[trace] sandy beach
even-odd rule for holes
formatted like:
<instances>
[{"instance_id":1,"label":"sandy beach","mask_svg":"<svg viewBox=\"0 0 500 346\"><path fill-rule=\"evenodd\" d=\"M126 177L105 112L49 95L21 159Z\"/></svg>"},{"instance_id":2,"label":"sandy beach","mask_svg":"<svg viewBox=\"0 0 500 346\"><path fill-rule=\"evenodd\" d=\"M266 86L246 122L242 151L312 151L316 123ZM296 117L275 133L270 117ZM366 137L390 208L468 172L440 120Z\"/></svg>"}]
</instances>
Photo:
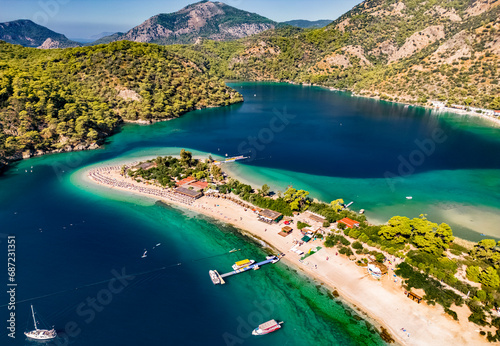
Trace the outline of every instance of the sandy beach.
<instances>
[{"instance_id":1,"label":"sandy beach","mask_svg":"<svg viewBox=\"0 0 500 346\"><path fill-rule=\"evenodd\" d=\"M137 182L120 175L120 166L103 166L87 171L84 176L87 181L108 188L136 193L153 198L180 208L191 210L230 224L270 245L274 249L285 254L283 260L286 264L302 271L314 279L334 290L355 309L362 311L369 320L374 320L377 327L383 326L400 345L469 345L488 344L485 338L479 335L480 327L468 322L467 318L470 313L465 305L461 307L452 307L458 314L460 321L454 321L450 316L445 314L441 306L429 306L423 302L419 304L407 298L399 279L393 276L393 270L400 259L390 258L389 273L378 280L369 275L365 267L357 266L355 262L337 253L336 248L325 248L319 239L297 247L306 254L311 248L322 247L319 251L301 262L298 254L290 250L302 236L296 227L297 221L305 221L314 227L322 224L312 222L304 213L293 217L293 232L285 238L278 234L283 226L283 222L276 224L269 224L259 221L255 212L234 202L238 198L232 194L232 200L213 196L204 196L196 200L180 197L159 187Z\"/></svg>"}]
</instances>

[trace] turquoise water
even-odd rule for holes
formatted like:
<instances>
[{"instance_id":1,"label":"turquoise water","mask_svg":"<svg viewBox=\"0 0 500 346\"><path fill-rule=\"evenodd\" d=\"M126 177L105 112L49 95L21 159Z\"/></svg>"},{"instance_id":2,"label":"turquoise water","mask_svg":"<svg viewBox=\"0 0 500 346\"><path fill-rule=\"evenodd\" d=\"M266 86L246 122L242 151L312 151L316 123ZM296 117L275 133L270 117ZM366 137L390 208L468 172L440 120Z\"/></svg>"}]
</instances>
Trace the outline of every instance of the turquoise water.
<instances>
[{"instance_id":1,"label":"turquoise water","mask_svg":"<svg viewBox=\"0 0 500 346\"><path fill-rule=\"evenodd\" d=\"M270 345L335 345L384 344L365 323L326 294L322 288L293 272L282 263L232 278L226 286L212 286L207 273L209 269L229 270L231 264L242 258L263 258L267 252L229 226L180 210L157 205L150 199L87 186L80 177L84 169L102 162L113 163L176 153L183 147L200 154L210 153L221 156L240 154L252 155L252 160L228 166L232 173L259 185L265 182L282 191L289 184L311 191L311 196L327 201L340 197L353 202L353 209L365 208L370 219L383 222L392 215L403 214L412 217L425 212L436 222L449 222L457 234L469 239L481 239L480 233L500 236L497 224L500 207L499 161L500 129L486 126L481 119L433 113L423 109L359 98L318 88L266 83L232 84L247 100L241 105L192 112L179 119L149 126L126 125L101 150L50 155L16 163L0 180L0 247L6 248L5 234L15 234L17 242L17 339L10 340L5 329L0 332L2 343L26 344L22 334L29 320L29 304L20 301L32 297L49 295L33 302L44 320L67 334L55 344L94 345L180 344L185 345ZM416 159L417 140L424 144L426 139L434 139L435 147L411 173L398 178L385 178L386 171L398 174L399 157ZM284 329L263 338L248 337L248 329L270 318L286 320ZM126 288L109 293L108 282L113 276L112 270L128 273L146 273L126 282ZM226 254L232 248L243 249L240 253ZM148 258L140 259L144 249L148 249ZM436 129L442 130L446 138L435 134Z\"/></svg>"},{"instance_id":2,"label":"turquoise water","mask_svg":"<svg viewBox=\"0 0 500 346\"><path fill-rule=\"evenodd\" d=\"M166 343L180 345L266 345L270 342L285 345L333 345L384 344L371 327L333 299L306 278L299 276L282 263L233 278L224 286L214 286L208 276L208 269L229 270L232 263L243 258L263 259L267 252L249 239L239 234L234 228L192 213L159 205L147 198L138 199L105 190L87 189L80 178L81 170L58 177L54 173L54 167L65 164L66 157L77 157L76 154L58 155L22 162L2 179L2 207L0 216L9 233L17 235L17 318L18 334L22 333L29 322L29 304L21 301L27 298L50 295L33 301L44 321L55 325L61 336L53 345L158 345ZM279 332L263 338L249 337L250 328L272 318L286 320L286 326ZM153 271L126 281L127 285L122 291L109 294L108 281L113 277L112 270L129 274ZM28 344L21 335L11 341L2 330L2 344ZM73 323L78 334L71 337L66 323ZM141 258L144 249L148 249L148 258ZM237 253L227 254L233 248L242 249ZM0 246L7 246L3 238Z\"/></svg>"}]
</instances>

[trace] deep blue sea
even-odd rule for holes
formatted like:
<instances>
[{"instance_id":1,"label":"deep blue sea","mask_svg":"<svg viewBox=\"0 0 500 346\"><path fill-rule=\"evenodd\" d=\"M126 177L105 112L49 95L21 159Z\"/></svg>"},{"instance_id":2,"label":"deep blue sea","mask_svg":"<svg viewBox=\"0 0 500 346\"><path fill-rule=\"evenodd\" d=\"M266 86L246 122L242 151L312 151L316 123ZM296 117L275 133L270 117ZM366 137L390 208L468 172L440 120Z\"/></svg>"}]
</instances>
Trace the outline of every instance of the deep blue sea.
<instances>
[{"instance_id":1,"label":"deep blue sea","mask_svg":"<svg viewBox=\"0 0 500 346\"><path fill-rule=\"evenodd\" d=\"M259 186L267 181L275 190L285 190L287 185L309 190L312 196L327 201L339 198L354 202L353 209L365 209L371 221L385 222L392 215L417 216L423 212L434 222L448 222L459 236L473 240L482 239L482 233L499 239L500 183L500 129L476 117L437 114L425 109L360 98L320 88L268 83L239 83L230 85L245 95L245 103L228 107L191 112L178 119L148 126L126 125L100 150L49 155L17 163L0 178L0 252L7 263L7 235L14 235L16 242L16 339L7 337L8 307L0 307L0 344L37 344L26 340L22 334L30 324L30 302L34 305L41 319L62 333L54 345L373 345L384 344L371 326L338 300L331 298L320 284L299 275L282 263L231 278L226 286L214 286L208 276L208 269L229 270L232 263L243 258L265 258L266 250L231 227L189 212L155 204L154 200L94 188L80 179L86 167L104 162L111 163L176 153L183 147L196 153L221 156L245 154L252 159L227 167L234 175ZM271 318L286 321L282 330L261 338L249 336L250 329ZM5 293L0 296L0 305L8 304L9 296ZM3 283L7 289L8 272L4 264ZM228 253L232 248L242 249L236 253ZM140 258L146 248L149 257Z\"/></svg>"}]
</instances>

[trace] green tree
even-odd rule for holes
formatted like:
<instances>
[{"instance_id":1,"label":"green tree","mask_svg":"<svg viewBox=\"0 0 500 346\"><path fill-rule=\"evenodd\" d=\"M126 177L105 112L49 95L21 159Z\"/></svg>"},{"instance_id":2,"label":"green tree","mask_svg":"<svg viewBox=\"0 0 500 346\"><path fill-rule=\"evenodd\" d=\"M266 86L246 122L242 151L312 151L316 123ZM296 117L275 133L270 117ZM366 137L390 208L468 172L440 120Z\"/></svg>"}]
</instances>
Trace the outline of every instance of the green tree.
<instances>
[{"instance_id":1,"label":"green tree","mask_svg":"<svg viewBox=\"0 0 500 346\"><path fill-rule=\"evenodd\" d=\"M332 209L336 212L338 212L342 210L343 209L344 201L343 199L336 199L330 203L332 207Z\"/></svg>"},{"instance_id":2,"label":"green tree","mask_svg":"<svg viewBox=\"0 0 500 346\"><path fill-rule=\"evenodd\" d=\"M492 249L496 246L496 241L493 239L484 239L480 241L479 241L477 245L487 250Z\"/></svg>"},{"instance_id":3,"label":"green tree","mask_svg":"<svg viewBox=\"0 0 500 346\"><path fill-rule=\"evenodd\" d=\"M284 197L285 201L289 203L291 210L301 210L305 208L306 206L310 204L310 201L306 198L309 194L309 192L304 190L297 190L290 186L285 192Z\"/></svg>"},{"instance_id":4,"label":"green tree","mask_svg":"<svg viewBox=\"0 0 500 346\"><path fill-rule=\"evenodd\" d=\"M259 191L259 193L263 196L268 196L270 192L270 187L266 184L265 183Z\"/></svg>"},{"instance_id":5,"label":"green tree","mask_svg":"<svg viewBox=\"0 0 500 346\"><path fill-rule=\"evenodd\" d=\"M495 289L499 287L500 283L500 278L496 270L492 267L488 267L486 270L482 271L479 275L479 279L482 285L488 288Z\"/></svg>"},{"instance_id":6,"label":"green tree","mask_svg":"<svg viewBox=\"0 0 500 346\"><path fill-rule=\"evenodd\" d=\"M222 170L220 166L218 165L212 164L211 167L211 173L216 180L220 180L222 177Z\"/></svg>"},{"instance_id":7,"label":"green tree","mask_svg":"<svg viewBox=\"0 0 500 346\"><path fill-rule=\"evenodd\" d=\"M411 223L409 218L401 216L394 216L389 220L387 225L383 225L380 230L378 234L384 238L384 239L389 240L395 243L403 243L407 241L411 237L412 233L412 228Z\"/></svg>"},{"instance_id":8,"label":"green tree","mask_svg":"<svg viewBox=\"0 0 500 346\"><path fill-rule=\"evenodd\" d=\"M447 243L448 244L451 243L454 239L453 233L451 227L445 223L441 223L437 228L436 231L436 236L441 238L446 247L448 247Z\"/></svg>"},{"instance_id":9,"label":"green tree","mask_svg":"<svg viewBox=\"0 0 500 346\"><path fill-rule=\"evenodd\" d=\"M98 139L99 135L97 131L95 129L91 128L92 129L89 129L87 134L87 138L92 141L96 141Z\"/></svg>"},{"instance_id":10,"label":"green tree","mask_svg":"<svg viewBox=\"0 0 500 346\"><path fill-rule=\"evenodd\" d=\"M485 291L483 290L478 290L476 293L476 297L481 301L485 301L487 297L487 295Z\"/></svg>"},{"instance_id":11,"label":"green tree","mask_svg":"<svg viewBox=\"0 0 500 346\"><path fill-rule=\"evenodd\" d=\"M200 180L206 177L207 176L206 172L202 171L198 172L197 171L194 175L197 180Z\"/></svg>"},{"instance_id":12,"label":"green tree","mask_svg":"<svg viewBox=\"0 0 500 346\"><path fill-rule=\"evenodd\" d=\"M180 159L182 164L186 166L190 166L191 161L192 159L192 153L188 151L184 150L186 149L181 149L180 154Z\"/></svg>"},{"instance_id":13,"label":"green tree","mask_svg":"<svg viewBox=\"0 0 500 346\"><path fill-rule=\"evenodd\" d=\"M479 276L481 272L481 270L479 267L475 266L468 266L466 270L466 278L474 282L480 282Z\"/></svg>"}]
</instances>

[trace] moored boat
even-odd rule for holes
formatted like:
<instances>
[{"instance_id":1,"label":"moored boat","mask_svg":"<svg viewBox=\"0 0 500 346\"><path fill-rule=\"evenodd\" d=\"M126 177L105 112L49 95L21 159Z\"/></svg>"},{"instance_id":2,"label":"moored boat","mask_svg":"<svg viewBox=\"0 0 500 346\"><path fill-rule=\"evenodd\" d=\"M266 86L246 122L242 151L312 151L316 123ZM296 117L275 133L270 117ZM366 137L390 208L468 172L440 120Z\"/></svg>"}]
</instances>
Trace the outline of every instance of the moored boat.
<instances>
[{"instance_id":1,"label":"moored boat","mask_svg":"<svg viewBox=\"0 0 500 346\"><path fill-rule=\"evenodd\" d=\"M57 334L57 333L53 327L51 330L43 329L38 329L37 326L38 322L36 320L34 310L32 305L31 304L32 315L35 328L35 330L29 331L24 333L27 337L32 339L39 340L50 340L56 338Z\"/></svg>"},{"instance_id":2,"label":"moored boat","mask_svg":"<svg viewBox=\"0 0 500 346\"><path fill-rule=\"evenodd\" d=\"M282 256L283 258L284 254L280 254L277 256L267 256L266 259L268 260L272 260L271 263L274 264L278 262L281 258Z\"/></svg>"},{"instance_id":3,"label":"moored boat","mask_svg":"<svg viewBox=\"0 0 500 346\"><path fill-rule=\"evenodd\" d=\"M268 334L277 330L281 328L281 324L284 322L277 322L277 321L273 319L271 320L266 322L262 324L261 324L255 329L252 332L253 335L263 335Z\"/></svg>"},{"instance_id":4,"label":"moored boat","mask_svg":"<svg viewBox=\"0 0 500 346\"><path fill-rule=\"evenodd\" d=\"M210 270L209 273L210 277L214 284L218 284L220 283L220 279L218 275L214 272L216 271Z\"/></svg>"},{"instance_id":5,"label":"moored boat","mask_svg":"<svg viewBox=\"0 0 500 346\"><path fill-rule=\"evenodd\" d=\"M233 270L237 270L246 267L255 263L255 260L254 260L244 259L246 260L242 260L234 263L236 264L232 265Z\"/></svg>"}]
</instances>

